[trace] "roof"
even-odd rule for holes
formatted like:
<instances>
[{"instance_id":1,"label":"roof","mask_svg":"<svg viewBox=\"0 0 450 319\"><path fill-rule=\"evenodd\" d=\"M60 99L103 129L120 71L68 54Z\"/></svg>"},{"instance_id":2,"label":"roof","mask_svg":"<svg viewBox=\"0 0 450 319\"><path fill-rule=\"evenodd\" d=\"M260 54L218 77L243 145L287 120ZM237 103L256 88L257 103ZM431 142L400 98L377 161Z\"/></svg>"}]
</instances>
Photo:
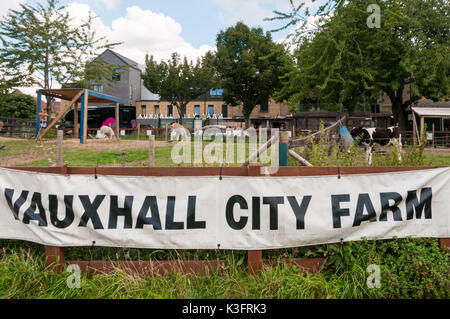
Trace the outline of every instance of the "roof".
<instances>
[{"instance_id":1,"label":"roof","mask_svg":"<svg viewBox=\"0 0 450 319\"><path fill-rule=\"evenodd\" d=\"M67 89L55 89L39 90L42 94L63 100L67 100L71 101L82 89L65 88ZM87 89L88 93L88 102L93 103L109 103L114 102L119 103L121 102L119 98L101 93L95 92Z\"/></svg>"},{"instance_id":2,"label":"roof","mask_svg":"<svg viewBox=\"0 0 450 319\"><path fill-rule=\"evenodd\" d=\"M429 117L450 118L450 108L446 108L428 107L412 107L412 109L417 115L425 117Z\"/></svg>"},{"instance_id":3,"label":"roof","mask_svg":"<svg viewBox=\"0 0 450 319\"><path fill-rule=\"evenodd\" d=\"M108 49L104 51L106 52L101 53L103 54L108 51L115 55L118 58L123 62L124 62L125 65L130 66L140 71L142 71L140 68L138 63L116 52L110 49Z\"/></svg>"}]
</instances>

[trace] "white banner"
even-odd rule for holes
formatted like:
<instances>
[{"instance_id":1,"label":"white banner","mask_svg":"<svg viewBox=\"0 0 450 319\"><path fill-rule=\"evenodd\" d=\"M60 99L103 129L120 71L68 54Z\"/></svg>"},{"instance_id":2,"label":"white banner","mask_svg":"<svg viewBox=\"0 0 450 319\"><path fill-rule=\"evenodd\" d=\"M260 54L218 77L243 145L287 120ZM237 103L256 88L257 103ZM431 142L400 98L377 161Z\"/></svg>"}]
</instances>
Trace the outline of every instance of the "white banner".
<instances>
[{"instance_id":1,"label":"white banner","mask_svg":"<svg viewBox=\"0 0 450 319\"><path fill-rule=\"evenodd\" d=\"M302 246L363 239L387 239L395 237L450 237L449 225L450 189L450 168L442 168L405 172L358 175L308 177L181 177L136 177L75 175L68 176L27 172L0 168L0 238L25 240L53 246L99 246L170 249L233 249L252 250Z\"/></svg>"}]
</instances>

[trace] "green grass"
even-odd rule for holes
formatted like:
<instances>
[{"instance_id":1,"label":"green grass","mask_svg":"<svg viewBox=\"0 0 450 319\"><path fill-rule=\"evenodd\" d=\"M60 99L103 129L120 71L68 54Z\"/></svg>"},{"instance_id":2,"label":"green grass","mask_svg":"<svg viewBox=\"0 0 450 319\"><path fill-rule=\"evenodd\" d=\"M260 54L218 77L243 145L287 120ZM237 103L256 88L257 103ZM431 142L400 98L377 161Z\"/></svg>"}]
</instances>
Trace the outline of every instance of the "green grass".
<instances>
[{"instance_id":1,"label":"green grass","mask_svg":"<svg viewBox=\"0 0 450 319\"><path fill-rule=\"evenodd\" d=\"M35 244L11 241L1 241L3 248L0 252L0 298L176 298L196 299L201 298L257 298L303 299L311 298L449 298L449 255L439 248L437 239L414 239L408 238L385 241L368 241L304 248L320 255L326 254L327 259L326 266L321 273L309 274L294 266L280 265L266 268L256 276L248 275L242 252L224 251L225 269L221 272L214 272L200 276L175 273L165 277L161 276L150 277L130 275L119 269L111 274L101 274L93 276L81 273L81 289L67 287L68 272L56 273L45 270L43 248ZM369 264L378 264L381 269L381 285L380 289L368 288L366 283L368 274L366 270Z\"/></svg>"},{"instance_id":2,"label":"green grass","mask_svg":"<svg viewBox=\"0 0 450 319\"><path fill-rule=\"evenodd\" d=\"M42 246L18 241L0 241L0 298L224 298L424 298L449 298L450 277L448 263L448 253L438 247L438 239L399 239L386 241L367 241L299 248L264 251L264 259L324 257L326 261L323 272L315 274L305 274L296 267L281 265L265 269L257 276L249 276L245 267L246 251L184 250L158 250L92 247L88 248L74 247L66 250L66 259L71 260L167 260L179 259L200 260L224 260L226 266L224 271L201 276L187 275L175 273L167 277L130 276L119 269L112 274L91 276L82 273L82 289L69 289L66 283L69 273L56 274L44 269L44 251ZM63 161L72 166L121 165L132 166L147 166L148 149L128 149L117 151L74 150L66 147L63 152ZM395 154L374 154L374 165L446 165L450 165L450 156L424 154L420 147L407 147L401 164L396 159ZM6 148L0 152L0 159L35 152L48 152L49 158L33 162L32 166L47 166L55 161L55 144L17 140L0 142ZM350 154L336 152L330 157L324 146L318 143L308 155L319 165L365 165L363 151L356 149ZM366 284L367 274L366 269L369 264L376 264L381 266L382 284L381 289L369 289ZM171 159L172 146L156 147L155 166L175 166ZM298 165L291 158L290 165Z\"/></svg>"}]
</instances>

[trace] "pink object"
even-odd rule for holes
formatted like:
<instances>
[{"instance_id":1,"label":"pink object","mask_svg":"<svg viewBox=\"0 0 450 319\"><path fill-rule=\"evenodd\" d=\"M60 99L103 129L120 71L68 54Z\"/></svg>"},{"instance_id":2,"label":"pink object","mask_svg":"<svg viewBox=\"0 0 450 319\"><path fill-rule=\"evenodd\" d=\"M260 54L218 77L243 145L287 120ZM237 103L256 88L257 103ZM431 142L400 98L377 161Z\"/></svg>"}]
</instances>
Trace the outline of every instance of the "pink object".
<instances>
[{"instance_id":1,"label":"pink object","mask_svg":"<svg viewBox=\"0 0 450 319\"><path fill-rule=\"evenodd\" d=\"M115 126L115 119L112 117L107 118L103 123L102 126L106 126L111 127Z\"/></svg>"}]
</instances>

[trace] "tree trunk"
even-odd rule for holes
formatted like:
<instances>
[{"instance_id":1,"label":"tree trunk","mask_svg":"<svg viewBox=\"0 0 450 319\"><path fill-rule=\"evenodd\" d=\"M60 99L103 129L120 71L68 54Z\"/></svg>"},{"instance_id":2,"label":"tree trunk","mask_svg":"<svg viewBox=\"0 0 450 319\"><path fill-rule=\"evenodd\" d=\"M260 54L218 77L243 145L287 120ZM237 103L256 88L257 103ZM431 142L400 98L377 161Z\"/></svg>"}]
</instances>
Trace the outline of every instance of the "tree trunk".
<instances>
[{"instance_id":1,"label":"tree trunk","mask_svg":"<svg viewBox=\"0 0 450 319\"><path fill-rule=\"evenodd\" d=\"M183 125L183 118L186 108L186 104L181 104L180 107L176 107L178 108L179 116L179 124L182 125Z\"/></svg>"},{"instance_id":2,"label":"tree trunk","mask_svg":"<svg viewBox=\"0 0 450 319\"><path fill-rule=\"evenodd\" d=\"M394 121L395 121L394 125L398 125L401 131L405 130L406 126L405 120L405 116L404 111L402 106L402 102L401 98L396 98L392 104L392 110L394 117Z\"/></svg>"}]
</instances>

